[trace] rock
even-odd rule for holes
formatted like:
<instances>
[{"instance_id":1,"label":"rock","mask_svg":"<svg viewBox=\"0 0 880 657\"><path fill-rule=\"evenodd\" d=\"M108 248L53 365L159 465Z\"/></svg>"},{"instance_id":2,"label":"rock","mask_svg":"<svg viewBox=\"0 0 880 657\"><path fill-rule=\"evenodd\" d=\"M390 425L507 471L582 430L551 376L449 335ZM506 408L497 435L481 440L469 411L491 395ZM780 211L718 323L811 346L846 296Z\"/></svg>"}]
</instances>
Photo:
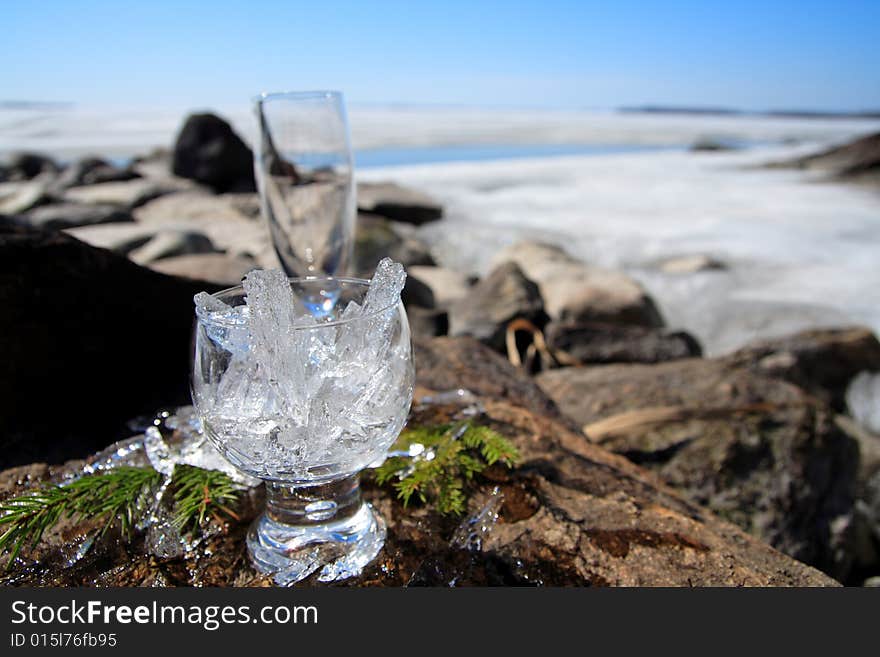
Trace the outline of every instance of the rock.
<instances>
[{"instance_id":1,"label":"rock","mask_svg":"<svg viewBox=\"0 0 880 657\"><path fill-rule=\"evenodd\" d=\"M139 264L146 265L162 259L181 255L205 253L214 253L218 251L209 238L202 233L191 231L164 230L158 233L145 244L132 251L129 256L133 261ZM204 277L202 280L211 280Z\"/></svg>"},{"instance_id":2,"label":"rock","mask_svg":"<svg viewBox=\"0 0 880 657\"><path fill-rule=\"evenodd\" d=\"M545 329L545 339L550 349L561 350L581 363L603 364L612 363L655 363L703 355L701 347L694 337L683 331L669 331L638 326L590 323L569 323L551 322Z\"/></svg>"},{"instance_id":3,"label":"rock","mask_svg":"<svg viewBox=\"0 0 880 657\"><path fill-rule=\"evenodd\" d=\"M525 241L509 246L498 253L492 260L494 266L507 261L516 263L528 278L538 284L544 303L545 310L551 319L558 320L631 324L649 327L659 327L663 325L663 320L653 301L637 282L622 272L586 265L573 258L557 246L536 242Z\"/></svg>"},{"instance_id":4,"label":"rock","mask_svg":"<svg viewBox=\"0 0 880 657\"><path fill-rule=\"evenodd\" d=\"M448 268L433 266L413 265L408 268L407 272L409 277L417 279L429 287L433 295L436 305L440 307L446 307L453 302L467 297L470 293L471 281L469 277L462 273Z\"/></svg>"},{"instance_id":5,"label":"rock","mask_svg":"<svg viewBox=\"0 0 880 657\"><path fill-rule=\"evenodd\" d=\"M161 182L143 178L138 178L119 182L110 182L70 188L64 192L62 198L67 201L76 203L107 204L115 205L121 208L131 210L161 196L178 190L186 186L186 182L177 183Z\"/></svg>"},{"instance_id":6,"label":"rock","mask_svg":"<svg viewBox=\"0 0 880 657\"><path fill-rule=\"evenodd\" d=\"M428 196L420 192L399 186L395 183L385 182L381 183L358 183L357 202L359 211L383 216L393 220L416 225L420 225L440 219L443 214L443 207Z\"/></svg>"},{"instance_id":7,"label":"rock","mask_svg":"<svg viewBox=\"0 0 880 657\"><path fill-rule=\"evenodd\" d=\"M264 223L247 216L249 199L255 195L231 194L214 195L203 190L190 190L166 195L134 210L135 219L141 224L156 229L168 229L190 231L205 234L217 248L231 254L257 260L261 267L278 267L279 265Z\"/></svg>"},{"instance_id":8,"label":"rock","mask_svg":"<svg viewBox=\"0 0 880 657\"><path fill-rule=\"evenodd\" d=\"M131 162L131 169L143 177L158 179L164 179L173 176L172 169L172 151L164 147L156 147L146 154L133 158Z\"/></svg>"},{"instance_id":9,"label":"rock","mask_svg":"<svg viewBox=\"0 0 880 657\"><path fill-rule=\"evenodd\" d=\"M436 391L446 391L462 388L467 389L484 399L504 400L542 416L551 417L558 421L566 421L557 406L541 391L532 378L513 367L507 359L492 351L471 337L443 337L430 340L414 340L417 383L424 388Z\"/></svg>"},{"instance_id":10,"label":"rock","mask_svg":"<svg viewBox=\"0 0 880 657\"><path fill-rule=\"evenodd\" d=\"M358 214L355 238L354 269L359 275L367 278L371 277L376 265L383 257L389 257L408 268L413 265L436 265L427 246L413 237L399 235L388 220L374 215Z\"/></svg>"},{"instance_id":11,"label":"rock","mask_svg":"<svg viewBox=\"0 0 880 657\"><path fill-rule=\"evenodd\" d=\"M120 182L140 178L140 174L128 167L118 167L100 158L94 157L86 157L79 159L67 166L53 183L51 188L56 192L61 192L71 187L112 182Z\"/></svg>"},{"instance_id":12,"label":"rock","mask_svg":"<svg viewBox=\"0 0 880 657\"><path fill-rule=\"evenodd\" d=\"M63 203L42 205L32 210L25 215L29 224L35 228L56 230L60 229L101 224L127 222L132 222L133 219L130 212L115 205L105 204Z\"/></svg>"},{"instance_id":13,"label":"rock","mask_svg":"<svg viewBox=\"0 0 880 657\"><path fill-rule=\"evenodd\" d=\"M734 146L729 143L713 138L699 138L688 148L692 152L723 152L737 150Z\"/></svg>"},{"instance_id":14,"label":"rock","mask_svg":"<svg viewBox=\"0 0 880 657\"><path fill-rule=\"evenodd\" d=\"M859 182L880 183L880 131L856 139L847 143L824 150L818 153L780 162L773 162L766 166L773 168L797 168L824 172L835 179Z\"/></svg>"},{"instance_id":15,"label":"rock","mask_svg":"<svg viewBox=\"0 0 880 657\"><path fill-rule=\"evenodd\" d=\"M447 352L468 356L435 363L438 369L419 369L419 384L427 393L428 383L443 382L459 388L484 379L486 362L498 362L492 383L501 395L479 397L483 410L474 420L507 436L522 452L521 464L511 472L498 467L478 476L465 518L445 518L418 503L404 508L391 487L377 485L367 472L363 493L388 523L388 536L381 555L357 578L345 583L352 586L455 585L802 586L835 585L830 578L785 556L675 494L642 469L590 443L563 423L515 404L504 392L530 384L509 365L473 340L439 338L424 344L432 355ZM109 534L100 540L71 568L66 557L72 551L63 532L50 532L36 551L26 547L23 560L0 576L2 584L71 586L80 584L126 586L146 584L165 586L268 585L268 579L257 574L244 556L244 535L260 504L259 491L245 497L237 520L231 520L224 530L210 533L195 550L180 557L155 558L144 554L143 541L122 539ZM458 527L475 514L496 486L501 497L497 524L487 523L480 541L467 551L452 542ZM37 484L40 479L80 467L76 462L46 471L37 466L0 474L0 481L12 484L0 494L8 495ZM436 425L461 415L460 404L416 404L409 426ZM83 529L70 528L65 535L79 538ZM421 362L424 354L420 346L415 358Z\"/></svg>"},{"instance_id":16,"label":"rock","mask_svg":"<svg viewBox=\"0 0 880 657\"><path fill-rule=\"evenodd\" d=\"M135 216L138 221L147 224L157 224L192 220L199 221L221 221L225 220L242 221L252 218L234 202L238 195L216 195L200 190L188 190L162 196L136 209Z\"/></svg>"},{"instance_id":17,"label":"rock","mask_svg":"<svg viewBox=\"0 0 880 657\"><path fill-rule=\"evenodd\" d=\"M235 286L241 283L241 279L250 271L257 268L258 264L251 258L241 255L234 255L223 253L198 253L165 258L154 262L149 265L153 270L170 275L204 281L208 281L222 288Z\"/></svg>"},{"instance_id":18,"label":"rock","mask_svg":"<svg viewBox=\"0 0 880 657\"><path fill-rule=\"evenodd\" d=\"M175 141L172 159L172 170L175 175L194 180L211 188L216 192L239 191L256 191L252 151L232 129L228 123L214 114L207 113L189 115Z\"/></svg>"},{"instance_id":19,"label":"rock","mask_svg":"<svg viewBox=\"0 0 880 657\"><path fill-rule=\"evenodd\" d=\"M444 310L426 308L415 305L407 307L407 313L411 334L416 337L425 338L429 338L448 334L448 313Z\"/></svg>"},{"instance_id":20,"label":"rock","mask_svg":"<svg viewBox=\"0 0 880 657\"><path fill-rule=\"evenodd\" d=\"M77 239L93 246L113 251L121 255L126 255L137 248L145 244L161 231L160 227L145 226L138 223L125 222L121 223L102 224L72 228L65 231Z\"/></svg>"},{"instance_id":21,"label":"rock","mask_svg":"<svg viewBox=\"0 0 880 657\"><path fill-rule=\"evenodd\" d=\"M536 284L527 278L516 264L507 262L494 269L488 276L480 281L471 289L468 297L452 303L449 308L449 334L453 336L470 335L498 350L504 348L507 325L514 319L520 318L543 324L544 308L541 295Z\"/></svg>"},{"instance_id":22,"label":"rock","mask_svg":"<svg viewBox=\"0 0 880 657\"><path fill-rule=\"evenodd\" d=\"M593 441L655 471L668 484L694 502L703 505L789 555L845 581L853 562L851 530L858 460L858 445L834 423L834 411L793 385L731 366L722 360L689 359L654 365L614 365L553 370L538 375L538 384Z\"/></svg>"},{"instance_id":23,"label":"rock","mask_svg":"<svg viewBox=\"0 0 880 657\"><path fill-rule=\"evenodd\" d=\"M126 421L170 404L184 403L189 399L188 378L193 311L192 296L200 290L220 288L154 273L106 250L91 247L62 232L47 232L30 229L2 228L0 232L0 348L4 356L0 361L0 464L4 467L38 460L56 462L88 453L126 435Z\"/></svg>"},{"instance_id":24,"label":"rock","mask_svg":"<svg viewBox=\"0 0 880 657\"><path fill-rule=\"evenodd\" d=\"M880 342L870 328L857 326L837 329L812 329L774 339L762 340L749 344L727 357L729 363L750 368L755 372L792 382L831 405L835 410L843 411L847 408L846 395L850 382L862 371L880 371Z\"/></svg>"},{"instance_id":25,"label":"rock","mask_svg":"<svg viewBox=\"0 0 880 657\"><path fill-rule=\"evenodd\" d=\"M675 257L667 259L659 263L659 269L665 273L670 274L690 274L707 271L719 271L727 269L726 265L722 262L706 255L698 254Z\"/></svg>"},{"instance_id":26,"label":"rock","mask_svg":"<svg viewBox=\"0 0 880 657\"><path fill-rule=\"evenodd\" d=\"M408 275L404 287L400 297L408 309L411 306L417 306L427 309L431 309L435 307L435 301L432 289L418 279Z\"/></svg>"},{"instance_id":27,"label":"rock","mask_svg":"<svg viewBox=\"0 0 880 657\"><path fill-rule=\"evenodd\" d=\"M9 215L19 215L52 200L48 190L51 178L40 177L24 182L10 182L0 183L0 214Z\"/></svg>"},{"instance_id":28,"label":"rock","mask_svg":"<svg viewBox=\"0 0 880 657\"><path fill-rule=\"evenodd\" d=\"M23 152L23 153L13 153L4 164L5 176L7 180L14 181L30 180L42 174L53 174L58 172L59 167L55 161L47 156L36 153Z\"/></svg>"}]
</instances>

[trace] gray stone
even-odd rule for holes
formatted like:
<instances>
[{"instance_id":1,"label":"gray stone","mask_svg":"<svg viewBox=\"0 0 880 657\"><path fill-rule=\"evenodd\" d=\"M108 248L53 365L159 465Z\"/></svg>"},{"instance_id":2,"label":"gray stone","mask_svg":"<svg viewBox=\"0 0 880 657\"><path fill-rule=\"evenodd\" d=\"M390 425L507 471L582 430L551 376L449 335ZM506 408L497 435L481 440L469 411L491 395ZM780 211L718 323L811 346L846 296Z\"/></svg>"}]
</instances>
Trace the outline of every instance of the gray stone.
<instances>
[{"instance_id":1,"label":"gray stone","mask_svg":"<svg viewBox=\"0 0 880 657\"><path fill-rule=\"evenodd\" d=\"M554 350L561 350L568 356L583 364L632 363L655 363L703 355L701 348L694 336L682 331L669 331L661 329L611 324L551 322L545 329L546 343Z\"/></svg>"},{"instance_id":2,"label":"gray stone","mask_svg":"<svg viewBox=\"0 0 880 657\"><path fill-rule=\"evenodd\" d=\"M622 272L587 265L575 259L558 246L536 242L526 241L509 246L498 253L492 260L493 266L509 261L517 264L529 279L533 280L539 286L547 314L554 320L631 324L650 327L663 326L663 320L652 299L636 281Z\"/></svg>"},{"instance_id":3,"label":"gray stone","mask_svg":"<svg viewBox=\"0 0 880 657\"><path fill-rule=\"evenodd\" d=\"M154 199L177 190L192 186L184 180L179 183L168 181L158 181L142 178L138 178L125 181L103 183L69 188L63 194L64 200L79 203L112 204L130 210L138 207Z\"/></svg>"},{"instance_id":4,"label":"gray stone","mask_svg":"<svg viewBox=\"0 0 880 657\"><path fill-rule=\"evenodd\" d=\"M189 115L176 138L172 158L172 172L178 176L194 180L209 187L217 192L236 191L255 191L253 155L251 150L222 118L209 113Z\"/></svg>"},{"instance_id":5,"label":"gray stone","mask_svg":"<svg viewBox=\"0 0 880 657\"><path fill-rule=\"evenodd\" d=\"M93 246L110 250L122 255L126 255L133 250L149 241L159 231L156 227L146 226L136 223L126 222L124 223L111 223L67 229L66 232L81 241Z\"/></svg>"},{"instance_id":6,"label":"gray stone","mask_svg":"<svg viewBox=\"0 0 880 657\"><path fill-rule=\"evenodd\" d=\"M385 257L389 257L408 268L414 265L435 265L434 260L427 245L412 236L404 236L395 231L392 223L383 217L360 213L358 217L355 239L355 271L361 276L370 277L379 261Z\"/></svg>"},{"instance_id":7,"label":"gray stone","mask_svg":"<svg viewBox=\"0 0 880 657\"><path fill-rule=\"evenodd\" d=\"M79 159L67 166L52 184L52 190L59 193L71 187L111 182L120 182L140 178L140 174L128 167L119 167L97 157L85 157Z\"/></svg>"},{"instance_id":8,"label":"gray stone","mask_svg":"<svg viewBox=\"0 0 880 657\"><path fill-rule=\"evenodd\" d=\"M26 214L28 222L34 227L46 229L59 229L100 224L128 222L133 221L131 213L127 210L111 204L92 204L64 202L39 206Z\"/></svg>"},{"instance_id":9,"label":"gray stone","mask_svg":"<svg viewBox=\"0 0 880 657\"><path fill-rule=\"evenodd\" d=\"M393 220L415 225L419 225L440 219L444 213L441 205L429 196L418 191L402 187L396 183L388 182L379 183L359 183L357 195L358 210L379 215Z\"/></svg>"},{"instance_id":10,"label":"gray stone","mask_svg":"<svg viewBox=\"0 0 880 657\"><path fill-rule=\"evenodd\" d=\"M449 335L454 336L469 335L497 349L503 349L507 325L514 319L521 318L535 322L542 322L544 316L542 299L536 284L524 276L522 270L513 263L508 262L499 266L472 288L468 297L452 303L449 308Z\"/></svg>"},{"instance_id":11,"label":"gray stone","mask_svg":"<svg viewBox=\"0 0 880 657\"><path fill-rule=\"evenodd\" d=\"M240 284L241 280L248 272L257 267L257 263L253 259L240 255L234 255L222 253L203 253L185 255L161 259L150 264L150 268L158 272L180 277L205 281L224 287L229 287Z\"/></svg>"},{"instance_id":12,"label":"gray stone","mask_svg":"<svg viewBox=\"0 0 880 657\"><path fill-rule=\"evenodd\" d=\"M407 314L411 333L414 337L423 338L446 335L448 332L448 313L443 310L426 308L414 305L407 307Z\"/></svg>"},{"instance_id":13,"label":"gray stone","mask_svg":"<svg viewBox=\"0 0 880 657\"><path fill-rule=\"evenodd\" d=\"M710 256L702 254L696 254L694 255L685 255L667 259L659 263L659 269L665 273L672 274L689 274L707 271L718 271L727 269L726 265L722 262Z\"/></svg>"},{"instance_id":14,"label":"gray stone","mask_svg":"<svg viewBox=\"0 0 880 657\"><path fill-rule=\"evenodd\" d=\"M846 396L849 384L862 371L880 371L880 342L869 327L852 326L833 329L812 329L776 338L760 340L749 344L726 357L730 363L749 368L756 372L792 382L827 402L838 411L845 411L847 407Z\"/></svg>"},{"instance_id":15,"label":"gray stone","mask_svg":"<svg viewBox=\"0 0 880 657\"><path fill-rule=\"evenodd\" d=\"M0 214L9 215L18 215L52 200L47 189L53 177L44 175L24 182L8 182L0 183Z\"/></svg>"},{"instance_id":16,"label":"gray stone","mask_svg":"<svg viewBox=\"0 0 880 657\"><path fill-rule=\"evenodd\" d=\"M431 289L436 305L440 307L447 307L450 303L468 297L471 286L471 282L468 276L460 272L447 268L434 266L412 265L407 270L408 276L419 280Z\"/></svg>"},{"instance_id":17,"label":"gray stone","mask_svg":"<svg viewBox=\"0 0 880 657\"><path fill-rule=\"evenodd\" d=\"M52 158L38 153L24 152L18 152L11 155L4 164L3 169L7 180L14 181L30 180L42 174L54 174L59 170L59 166Z\"/></svg>"},{"instance_id":18,"label":"gray stone","mask_svg":"<svg viewBox=\"0 0 880 657\"><path fill-rule=\"evenodd\" d=\"M181 230L163 230L153 237L150 241L131 252L129 256L133 261L145 265L166 258L189 254L218 252L211 240L203 234L198 232Z\"/></svg>"},{"instance_id":19,"label":"gray stone","mask_svg":"<svg viewBox=\"0 0 880 657\"><path fill-rule=\"evenodd\" d=\"M191 189L165 195L149 202L136 209L134 215L137 221L146 224L172 223L190 220L202 221L247 220L252 218L238 206L231 195L215 195L201 189Z\"/></svg>"}]
</instances>

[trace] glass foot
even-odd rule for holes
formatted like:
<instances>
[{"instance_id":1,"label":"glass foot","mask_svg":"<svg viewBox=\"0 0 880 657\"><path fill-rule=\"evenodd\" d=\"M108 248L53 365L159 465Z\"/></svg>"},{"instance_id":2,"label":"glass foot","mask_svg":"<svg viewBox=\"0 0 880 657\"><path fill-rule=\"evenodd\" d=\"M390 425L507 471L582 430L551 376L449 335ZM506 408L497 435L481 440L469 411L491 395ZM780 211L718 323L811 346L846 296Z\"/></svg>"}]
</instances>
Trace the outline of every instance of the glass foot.
<instances>
[{"instance_id":1,"label":"glass foot","mask_svg":"<svg viewBox=\"0 0 880 657\"><path fill-rule=\"evenodd\" d=\"M267 482L267 509L251 526L247 539L248 550L255 567L261 572L273 575L276 585L287 586L318 572L317 580L324 582L336 581L356 576L377 556L385 541L386 527L384 522L360 496L358 474L336 482L317 486L289 486Z\"/></svg>"}]
</instances>

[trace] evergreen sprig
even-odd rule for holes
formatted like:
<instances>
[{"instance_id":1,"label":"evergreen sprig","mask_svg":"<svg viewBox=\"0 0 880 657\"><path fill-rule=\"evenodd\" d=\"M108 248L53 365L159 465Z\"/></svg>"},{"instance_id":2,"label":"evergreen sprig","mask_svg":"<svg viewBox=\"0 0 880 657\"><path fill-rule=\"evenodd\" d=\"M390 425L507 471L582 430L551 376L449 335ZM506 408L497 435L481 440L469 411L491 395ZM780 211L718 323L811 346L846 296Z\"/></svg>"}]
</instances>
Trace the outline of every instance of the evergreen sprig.
<instances>
[{"instance_id":1,"label":"evergreen sprig","mask_svg":"<svg viewBox=\"0 0 880 657\"><path fill-rule=\"evenodd\" d=\"M238 500L239 491L228 475L219 471L203 469L187 465L177 465L172 478L175 506L175 513L172 523L179 531L189 527L196 529L209 513L219 520L221 514L238 520L237 514L228 507Z\"/></svg>"},{"instance_id":2,"label":"evergreen sprig","mask_svg":"<svg viewBox=\"0 0 880 657\"><path fill-rule=\"evenodd\" d=\"M144 510L146 497L155 493L162 484L165 476L151 468L124 466L104 472L87 475L65 485L53 485L0 502L0 551L9 550L8 568L26 545L37 546L45 532L64 518L79 520L103 520L102 535L117 522L124 536L130 533L139 512ZM174 470L171 488L175 507L174 526L181 530L188 527L196 529L208 514L215 516L222 514L237 517L228 507L237 500L239 492L232 480L224 473L179 464Z\"/></svg>"},{"instance_id":3,"label":"evergreen sprig","mask_svg":"<svg viewBox=\"0 0 880 657\"><path fill-rule=\"evenodd\" d=\"M518 450L504 437L488 427L460 424L415 427L403 431L391 450L396 451L411 451L412 446L419 444L425 449L414 456L391 456L375 470L376 479L380 486L392 481L398 497L406 507L415 495L424 504L432 498L439 513L460 515L466 508L466 485L488 466L500 462L511 468L519 458Z\"/></svg>"}]
</instances>

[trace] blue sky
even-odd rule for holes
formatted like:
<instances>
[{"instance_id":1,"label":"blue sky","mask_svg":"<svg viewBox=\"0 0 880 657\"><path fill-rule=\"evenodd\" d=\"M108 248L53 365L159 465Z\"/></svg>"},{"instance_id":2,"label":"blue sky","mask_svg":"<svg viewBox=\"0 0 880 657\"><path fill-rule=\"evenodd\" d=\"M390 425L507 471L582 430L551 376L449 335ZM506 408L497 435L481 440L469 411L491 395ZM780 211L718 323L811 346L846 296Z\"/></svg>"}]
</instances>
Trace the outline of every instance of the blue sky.
<instances>
[{"instance_id":1,"label":"blue sky","mask_svg":"<svg viewBox=\"0 0 880 657\"><path fill-rule=\"evenodd\" d=\"M847 110L880 109L880 1L796 2L753 1L681 2L509 0L504 2L334 1L119 1L5 0L0 7L5 25L0 43L0 99L166 107L222 105L241 102L261 90L330 88L343 89L349 102L377 103L398 102L571 108L651 104L731 106L749 109L788 108Z\"/></svg>"}]
</instances>

